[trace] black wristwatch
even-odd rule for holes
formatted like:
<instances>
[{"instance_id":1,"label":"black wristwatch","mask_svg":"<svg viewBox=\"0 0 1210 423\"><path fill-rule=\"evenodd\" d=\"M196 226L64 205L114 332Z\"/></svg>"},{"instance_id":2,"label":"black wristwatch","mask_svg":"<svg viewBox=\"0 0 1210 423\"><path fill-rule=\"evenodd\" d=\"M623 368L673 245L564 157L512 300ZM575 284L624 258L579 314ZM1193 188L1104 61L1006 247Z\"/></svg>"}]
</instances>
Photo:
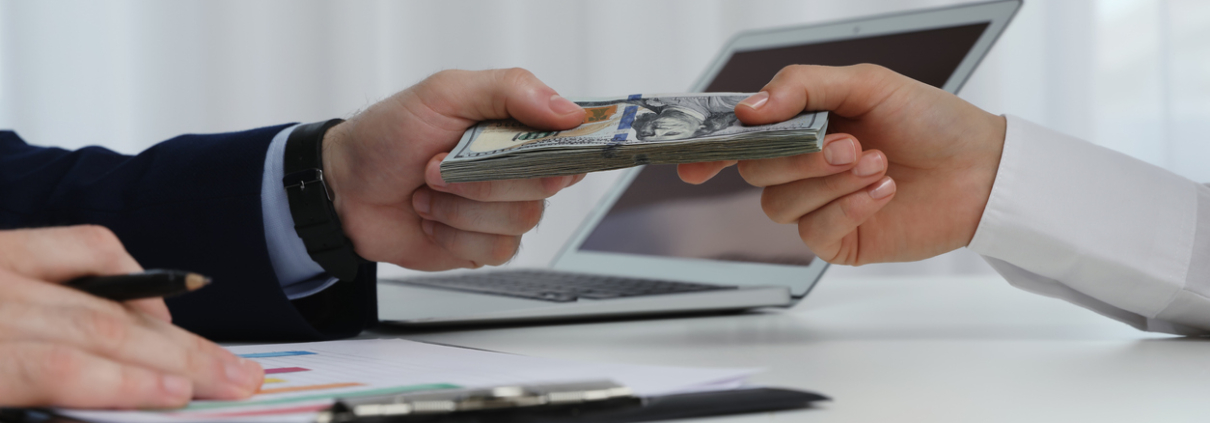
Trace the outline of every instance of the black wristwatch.
<instances>
[{"instance_id":1,"label":"black wristwatch","mask_svg":"<svg viewBox=\"0 0 1210 423\"><path fill-rule=\"evenodd\" d=\"M334 206L332 194L324 178L322 155L322 143L325 133L332 127L342 122L342 118L302 125L293 130L286 143L285 152L283 185L286 192L296 232L303 241L309 256L329 274L343 281L352 281L356 278L359 265L365 261L355 253L351 240L346 237Z\"/></svg>"}]
</instances>

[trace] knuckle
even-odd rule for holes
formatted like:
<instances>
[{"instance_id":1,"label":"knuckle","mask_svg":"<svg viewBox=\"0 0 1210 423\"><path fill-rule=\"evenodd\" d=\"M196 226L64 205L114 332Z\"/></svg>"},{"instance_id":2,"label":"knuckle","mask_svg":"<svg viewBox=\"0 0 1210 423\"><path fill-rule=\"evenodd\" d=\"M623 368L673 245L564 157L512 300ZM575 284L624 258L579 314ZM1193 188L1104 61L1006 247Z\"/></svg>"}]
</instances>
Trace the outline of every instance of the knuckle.
<instances>
[{"instance_id":1,"label":"knuckle","mask_svg":"<svg viewBox=\"0 0 1210 423\"><path fill-rule=\"evenodd\" d=\"M493 246L489 254L489 264L494 265L498 265L508 262L516 253L519 246L520 237L506 236L499 236Z\"/></svg>"},{"instance_id":2,"label":"knuckle","mask_svg":"<svg viewBox=\"0 0 1210 423\"><path fill-rule=\"evenodd\" d=\"M198 358L210 356L217 356L223 354L231 354L221 347L214 343L200 336L185 332L186 338L187 350L193 352L198 353ZM179 332L185 331L174 327L172 329Z\"/></svg>"},{"instance_id":3,"label":"knuckle","mask_svg":"<svg viewBox=\"0 0 1210 423\"><path fill-rule=\"evenodd\" d=\"M861 206L861 202L857 200L853 195L842 198L838 204L840 213L845 222L850 224L860 222L863 215Z\"/></svg>"},{"instance_id":4,"label":"knuckle","mask_svg":"<svg viewBox=\"0 0 1210 423\"><path fill-rule=\"evenodd\" d=\"M212 373L216 370L213 366L214 360L211 360L207 352L211 350L209 342L200 337L194 336L190 338L190 348L186 349L182 351L183 359L179 362L182 370L194 375L204 375Z\"/></svg>"},{"instance_id":5,"label":"knuckle","mask_svg":"<svg viewBox=\"0 0 1210 423\"><path fill-rule=\"evenodd\" d=\"M434 191L430 193L430 206L429 213L435 218L440 220L445 219L458 218L459 212L457 202L439 192Z\"/></svg>"},{"instance_id":6,"label":"knuckle","mask_svg":"<svg viewBox=\"0 0 1210 423\"><path fill-rule=\"evenodd\" d=\"M542 198L548 198L556 194L564 188L564 177L548 177L540 180L540 190Z\"/></svg>"},{"instance_id":7,"label":"knuckle","mask_svg":"<svg viewBox=\"0 0 1210 423\"><path fill-rule=\"evenodd\" d=\"M431 83L435 81L441 81L459 78L461 73L465 72L465 71L453 69L445 69L447 70L442 70L435 73L430 76L424 81L421 83Z\"/></svg>"},{"instance_id":8,"label":"knuckle","mask_svg":"<svg viewBox=\"0 0 1210 423\"><path fill-rule=\"evenodd\" d=\"M116 376L118 379L115 384L114 391L117 397L137 401L139 396L144 394L144 387L151 384L147 380L149 375L147 371L140 371L133 368L123 367L117 372Z\"/></svg>"},{"instance_id":9,"label":"knuckle","mask_svg":"<svg viewBox=\"0 0 1210 423\"><path fill-rule=\"evenodd\" d=\"M536 77L529 71L523 68L517 67L503 69L503 77L505 81L514 84L523 84L536 79Z\"/></svg>"},{"instance_id":10,"label":"knuckle","mask_svg":"<svg viewBox=\"0 0 1210 423\"><path fill-rule=\"evenodd\" d=\"M798 228L799 237L807 247L819 257L828 263L837 264L836 257L837 252L833 246L829 244L829 240L825 239L815 230L814 225L817 223L813 220L805 217L799 221Z\"/></svg>"},{"instance_id":11,"label":"knuckle","mask_svg":"<svg viewBox=\"0 0 1210 423\"><path fill-rule=\"evenodd\" d=\"M71 229L72 234L82 243L91 249L96 250L111 250L121 245L116 235L106 227L97 225L82 225L73 227Z\"/></svg>"},{"instance_id":12,"label":"knuckle","mask_svg":"<svg viewBox=\"0 0 1210 423\"><path fill-rule=\"evenodd\" d=\"M846 185L846 178L850 173L843 173L823 178L822 179L823 188L825 192L834 193L841 193L845 191Z\"/></svg>"},{"instance_id":13,"label":"knuckle","mask_svg":"<svg viewBox=\"0 0 1210 423\"><path fill-rule=\"evenodd\" d=\"M38 378L37 384L42 386L51 394L67 390L73 380L78 379L85 369L84 356L80 351L63 345L50 345L32 357L27 357L34 366L26 376Z\"/></svg>"},{"instance_id":14,"label":"knuckle","mask_svg":"<svg viewBox=\"0 0 1210 423\"><path fill-rule=\"evenodd\" d=\"M863 64L854 65L854 70L860 75L871 78L884 77L894 72L887 68L876 64L866 63L861 63Z\"/></svg>"},{"instance_id":15,"label":"knuckle","mask_svg":"<svg viewBox=\"0 0 1210 423\"><path fill-rule=\"evenodd\" d=\"M807 217L803 217L805 218L799 219L797 228L800 239L814 252L820 256L820 252L815 250L813 234L811 227L811 220Z\"/></svg>"},{"instance_id":16,"label":"knuckle","mask_svg":"<svg viewBox=\"0 0 1210 423\"><path fill-rule=\"evenodd\" d=\"M853 266L860 266L865 264L859 256L859 250L854 242L847 236L840 241L837 253L836 254L837 260L842 262L843 264Z\"/></svg>"},{"instance_id":17,"label":"knuckle","mask_svg":"<svg viewBox=\"0 0 1210 423\"><path fill-rule=\"evenodd\" d=\"M817 176L825 169L830 168L822 154L799 154L801 155L792 156L786 159L785 163L791 168L790 173L798 177L808 177Z\"/></svg>"},{"instance_id":18,"label":"knuckle","mask_svg":"<svg viewBox=\"0 0 1210 423\"><path fill-rule=\"evenodd\" d=\"M781 204L780 197L776 194L766 190L762 193L761 202L762 209L767 216L773 221L780 224L790 223L794 220L787 215L785 209Z\"/></svg>"},{"instance_id":19,"label":"knuckle","mask_svg":"<svg viewBox=\"0 0 1210 423\"><path fill-rule=\"evenodd\" d=\"M865 73L877 72L884 68L880 66L870 63L862 63L853 65L853 69L854 69L860 72Z\"/></svg>"},{"instance_id":20,"label":"knuckle","mask_svg":"<svg viewBox=\"0 0 1210 423\"><path fill-rule=\"evenodd\" d=\"M476 200L485 200L493 197L495 189L495 183L488 181L490 182L476 182L463 184L459 189L459 192L463 197Z\"/></svg>"},{"instance_id":21,"label":"knuckle","mask_svg":"<svg viewBox=\"0 0 1210 423\"><path fill-rule=\"evenodd\" d=\"M46 369L55 370L55 366L45 363L48 358L47 349L38 344L9 343L3 347L4 354L0 354L0 363L6 370L4 383L0 383L0 392L10 401L8 405L25 405L10 403L14 397L23 398L23 402L30 404L45 404L54 402L50 397L52 393L62 389L59 385L67 381L61 377L53 377L44 373Z\"/></svg>"},{"instance_id":22,"label":"knuckle","mask_svg":"<svg viewBox=\"0 0 1210 423\"><path fill-rule=\"evenodd\" d=\"M0 269L13 269L15 265L20 264L20 260L14 260L14 256L17 256L19 252L27 250L26 243L30 233L34 231L47 231L45 230L37 230L26 229L22 230L0 230Z\"/></svg>"},{"instance_id":23,"label":"knuckle","mask_svg":"<svg viewBox=\"0 0 1210 423\"><path fill-rule=\"evenodd\" d=\"M479 217L474 212L474 208L467 205L468 200L451 196L446 196L438 195L433 197L432 207L431 212L437 221L456 227L469 227L466 225L473 225Z\"/></svg>"},{"instance_id":24,"label":"knuckle","mask_svg":"<svg viewBox=\"0 0 1210 423\"><path fill-rule=\"evenodd\" d=\"M188 336L189 350L205 353L212 353L220 351L225 351L221 347L206 339L199 336L187 333Z\"/></svg>"},{"instance_id":25,"label":"knuckle","mask_svg":"<svg viewBox=\"0 0 1210 423\"><path fill-rule=\"evenodd\" d=\"M107 300L94 301L95 307L99 307L97 311L116 316L124 316L129 319L131 315L131 309L128 309L125 304Z\"/></svg>"},{"instance_id":26,"label":"knuckle","mask_svg":"<svg viewBox=\"0 0 1210 423\"><path fill-rule=\"evenodd\" d=\"M431 240L438 245L452 251L456 243L455 237L456 233L448 230L446 225L440 222L431 222L431 228L432 232L431 236Z\"/></svg>"},{"instance_id":27,"label":"knuckle","mask_svg":"<svg viewBox=\"0 0 1210 423\"><path fill-rule=\"evenodd\" d=\"M810 68L806 65L794 64L793 65L789 65L783 68L779 73L784 73L790 76L800 76Z\"/></svg>"},{"instance_id":28,"label":"knuckle","mask_svg":"<svg viewBox=\"0 0 1210 423\"><path fill-rule=\"evenodd\" d=\"M105 227L96 225L86 225L84 226L73 227L73 233L76 239L86 248L94 262L95 270L108 273L119 273L123 271L123 265L129 258L128 254L117 236L112 231Z\"/></svg>"},{"instance_id":29,"label":"knuckle","mask_svg":"<svg viewBox=\"0 0 1210 423\"><path fill-rule=\"evenodd\" d=\"M540 201L529 201L517 204L513 209L511 219L517 226L519 232L524 233L535 227L540 222L544 209L544 202Z\"/></svg>"},{"instance_id":30,"label":"knuckle","mask_svg":"<svg viewBox=\"0 0 1210 423\"><path fill-rule=\"evenodd\" d=\"M84 335L88 336L99 350L108 353L115 352L124 345L129 336L129 329L127 320L122 317L109 313L90 309L88 310L78 310L72 315L73 323Z\"/></svg>"},{"instance_id":31,"label":"knuckle","mask_svg":"<svg viewBox=\"0 0 1210 423\"><path fill-rule=\"evenodd\" d=\"M735 167L743 180L749 184L760 187L764 186L760 177L759 168L755 162L749 161L742 161Z\"/></svg>"},{"instance_id":32,"label":"knuckle","mask_svg":"<svg viewBox=\"0 0 1210 423\"><path fill-rule=\"evenodd\" d=\"M477 211L475 207L464 204L450 204L448 212L445 217L447 222L451 227L469 230L483 226L486 216L482 213Z\"/></svg>"}]
</instances>

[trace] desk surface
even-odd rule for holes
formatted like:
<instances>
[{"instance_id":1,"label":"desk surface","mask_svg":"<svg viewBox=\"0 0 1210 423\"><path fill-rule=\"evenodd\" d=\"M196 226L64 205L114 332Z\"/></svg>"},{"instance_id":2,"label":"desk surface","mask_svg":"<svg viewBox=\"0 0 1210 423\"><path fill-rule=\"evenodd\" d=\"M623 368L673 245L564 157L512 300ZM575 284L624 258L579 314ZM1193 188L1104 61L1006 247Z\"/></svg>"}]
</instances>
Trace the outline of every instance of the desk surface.
<instances>
[{"instance_id":1,"label":"desk surface","mask_svg":"<svg viewBox=\"0 0 1210 423\"><path fill-rule=\"evenodd\" d=\"M1210 342L1141 332L1078 307L1015 289L998 277L931 277L917 278L825 279L807 299L791 310L723 316L419 333L384 331L365 333L362 337L398 337L545 357L665 365L732 367L761 367L767 370L751 379L756 384L813 390L834 397L834 401L809 410L705 419L710 422L786 421L853 422L919 421L923 422L1120 421L1204 421L1210 414Z\"/></svg>"}]
</instances>

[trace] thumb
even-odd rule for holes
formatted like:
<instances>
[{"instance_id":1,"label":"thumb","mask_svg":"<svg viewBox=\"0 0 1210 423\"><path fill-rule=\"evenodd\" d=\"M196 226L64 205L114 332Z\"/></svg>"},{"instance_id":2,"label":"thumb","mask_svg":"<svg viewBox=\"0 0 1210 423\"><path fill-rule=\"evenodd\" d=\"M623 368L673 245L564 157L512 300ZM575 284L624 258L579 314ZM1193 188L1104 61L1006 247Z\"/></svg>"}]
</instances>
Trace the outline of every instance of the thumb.
<instances>
[{"instance_id":1,"label":"thumb","mask_svg":"<svg viewBox=\"0 0 1210 423\"><path fill-rule=\"evenodd\" d=\"M911 80L888 69L875 65L863 64L854 66L838 67L807 65L794 65L784 68L758 93L746 99L736 106L736 115L745 124L754 125L781 122L805 111L829 111L846 118L855 118L869 112L905 83Z\"/></svg>"},{"instance_id":2,"label":"thumb","mask_svg":"<svg viewBox=\"0 0 1210 423\"><path fill-rule=\"evenodd\" d=\"M424 104L439 114L468 121L472 123L484 120L514 118L527 125L543 129L566 129L582 124L585 114L583 108L557 94L554 90L543 83L529 71L519 68L478 71L448 70L434 75L417 85L415 93Z\"/></svg>"}]
</instances>

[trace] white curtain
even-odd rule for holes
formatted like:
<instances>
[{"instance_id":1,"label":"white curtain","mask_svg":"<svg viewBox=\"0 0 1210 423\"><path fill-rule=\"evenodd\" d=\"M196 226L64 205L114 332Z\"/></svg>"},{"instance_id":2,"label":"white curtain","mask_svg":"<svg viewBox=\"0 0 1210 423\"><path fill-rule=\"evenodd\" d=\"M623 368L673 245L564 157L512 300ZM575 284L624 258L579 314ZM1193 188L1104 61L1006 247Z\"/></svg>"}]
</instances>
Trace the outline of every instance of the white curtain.
<instances>
[{"instance_id":1,"label":"white curtain","mask_svg":"<svg viewBox=\"0 0 1210 423\"><path fill-rule=\"evenodd\" d=\"M348 115L441 69L476 69L518 66L528 68L567 97L605 96L639 92L685 91L729 37L742 30L801 24L959 3L939 0L753 1L518 1L182 1L0 1L0 127L14 129L32 143L73 148L96 144L130 154L181 133L217 132ZM1203 141L1210 128L1210 24L1210 3L1197 0L1029 0L963 91L963 97L992 112L1014 114L1127 153L1201 181L1210 181L1210 145ZM617 174L592 174L584 183L552 199L544 223L524 241L522 253L509 265L538 267L547 263ZM923 262L833 269L833 277L873 274L942 274L991 272L975 255L960 251ZM401 269L383 266L384 275L407 273Z\"/></svg>"}]
</instances>

